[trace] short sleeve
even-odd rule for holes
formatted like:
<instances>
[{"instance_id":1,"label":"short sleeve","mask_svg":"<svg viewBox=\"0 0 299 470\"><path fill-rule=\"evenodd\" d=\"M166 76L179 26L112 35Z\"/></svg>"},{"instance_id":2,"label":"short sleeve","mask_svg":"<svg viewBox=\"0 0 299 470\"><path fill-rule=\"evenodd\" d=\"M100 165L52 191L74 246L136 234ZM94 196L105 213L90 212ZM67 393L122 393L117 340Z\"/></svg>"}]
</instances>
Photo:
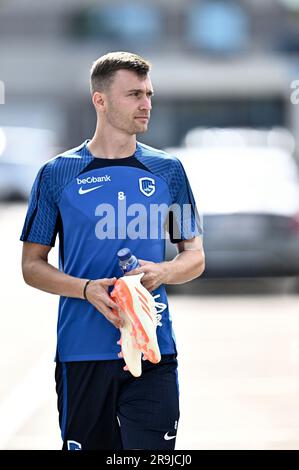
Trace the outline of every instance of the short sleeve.
<instances>
[{"instance_id":1,"label":"short sleeve","mask_svg":"<svg viewBox=\"0 0 299 470\"><path fill-rule=\"evenodd\" d=\"M193 193L189 181L182 164L178 159L175 159L170 185L171 188L172 204L169 212L168 227L171 243L177 243L181 241L190 239L203 234L202 221L201 217L199 215Z\"/></svg>"},{"instance_id":2,"label":"short sleeve","mask_svg":"<svg viewBox=\"0 0 299 470\"><path fill-rule=\"evenodd\" d=\"M27 214L20 239L22 241L27 241L45 245L54 246L56 237L58 231L59 211L58 207L53 198L50 185L51 185L51 167L49 162L42 167L38 173L32 188L28 206Z\"/></svg>"}]
</instances>

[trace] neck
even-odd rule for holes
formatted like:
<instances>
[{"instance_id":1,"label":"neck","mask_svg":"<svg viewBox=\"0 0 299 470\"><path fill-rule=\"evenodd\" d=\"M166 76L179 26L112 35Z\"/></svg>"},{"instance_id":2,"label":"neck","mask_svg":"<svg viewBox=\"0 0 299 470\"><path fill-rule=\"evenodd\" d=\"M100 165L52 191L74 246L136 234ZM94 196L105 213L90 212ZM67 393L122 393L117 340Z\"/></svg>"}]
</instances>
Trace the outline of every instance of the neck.
<instances>
[{"instance_id":1,"label":"neck","mask_svg":"<svg viewBox=\"0 0 299 470\"><path fill-rule=\"evenodd\" d=\"M88 148L91 153L94 157L98 157L111 159L115 159L122 158L130 156L134 154L136 149L136 135L130 135L115 129L114 128L106 129L102 127L97 124L96 130L94 135L88 144Z\"/></svg>"}]
</instances>

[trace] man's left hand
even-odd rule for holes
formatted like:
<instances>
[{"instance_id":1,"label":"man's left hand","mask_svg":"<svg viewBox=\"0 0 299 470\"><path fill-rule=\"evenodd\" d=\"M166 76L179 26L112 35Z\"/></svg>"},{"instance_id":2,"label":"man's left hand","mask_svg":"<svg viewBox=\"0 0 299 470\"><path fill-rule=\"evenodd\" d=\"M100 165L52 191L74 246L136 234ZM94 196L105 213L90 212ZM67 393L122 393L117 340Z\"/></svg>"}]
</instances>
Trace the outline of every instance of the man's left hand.
<instances>
[{"instance_id":1,"label":"man's left hand","mask_svg":"<svg viewBox=\"0 0 299 470\"><path fill-rule=\"evenodd\" d=\"M133 270L124 275L127 276L139 274L144 273L141 279L141 282L146 289L150 292L158 288L161 284L165 283L166 277L166 262L160 263L156 263L149 261L138 259L140 267Z\"/></svg>"}]
</instances>

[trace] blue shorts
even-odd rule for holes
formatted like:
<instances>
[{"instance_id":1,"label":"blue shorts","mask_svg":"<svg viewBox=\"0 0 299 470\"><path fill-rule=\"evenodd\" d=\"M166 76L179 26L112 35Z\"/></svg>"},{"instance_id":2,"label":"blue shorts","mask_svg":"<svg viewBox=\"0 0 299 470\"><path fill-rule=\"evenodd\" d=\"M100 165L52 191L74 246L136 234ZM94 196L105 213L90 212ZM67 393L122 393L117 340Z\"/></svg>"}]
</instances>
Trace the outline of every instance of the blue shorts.
<instances>
[{"instance_id":1,"label":"blue shorts","mask_svg":"<svg viewBox=\"0 0 299 470\"><path fill-rule=\"evenodd\" d=\"M176 435L179 418L179 399L176 355L162 355L161 363L153 364L148 361L143 361L142 368L142 375L136 379L129 372L122 370L125 364L123 360L88 361L57 363L55 374L60 426L62 435L64 450L101 450L142 449L151 450L158 449L173 450L175 446Z\"/></svg>"}]
</instances>

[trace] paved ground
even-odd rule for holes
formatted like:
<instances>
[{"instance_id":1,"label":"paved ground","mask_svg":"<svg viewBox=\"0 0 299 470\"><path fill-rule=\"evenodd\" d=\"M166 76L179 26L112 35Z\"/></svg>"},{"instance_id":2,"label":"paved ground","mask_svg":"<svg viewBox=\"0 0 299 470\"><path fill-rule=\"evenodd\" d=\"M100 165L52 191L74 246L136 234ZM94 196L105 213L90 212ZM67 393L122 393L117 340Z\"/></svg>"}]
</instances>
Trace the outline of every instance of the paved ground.
<instances>
[{"instance_id":1,"label":"paved ground","mask_svg":"<svg viewBox=\"0 0 299 470\"><path fill-rule=\"evenodd\" d=\"M181 418L176 449L299 449L299 297L289 292L290 280L284 282L194 282L186 288L171 292L170 298L179 351L179 372L181 396ZM56 400L53 380L57 297L28 288L23 282L19 268L21 251L21 244L18 239L26 207L21 204L0 207L1 244L0 249L2 268L0 272L1 291L0 368L2 378L0 388L0 449L58 449L61 445L57 419ZM54 262L57 253L53 253Z\"/></svg>"}]
</instances>

